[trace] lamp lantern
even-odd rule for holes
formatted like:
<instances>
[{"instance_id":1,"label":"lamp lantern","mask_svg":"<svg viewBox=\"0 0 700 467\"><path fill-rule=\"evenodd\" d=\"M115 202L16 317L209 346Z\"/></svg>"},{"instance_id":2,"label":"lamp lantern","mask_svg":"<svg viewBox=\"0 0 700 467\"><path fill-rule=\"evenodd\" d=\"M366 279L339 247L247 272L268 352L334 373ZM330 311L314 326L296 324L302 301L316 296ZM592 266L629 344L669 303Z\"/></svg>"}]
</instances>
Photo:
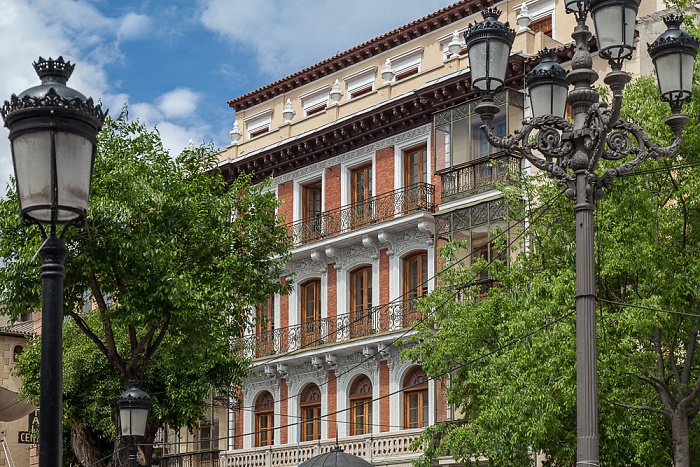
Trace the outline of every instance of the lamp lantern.
<instances>
[{"instance_id":1,"label":"lamp lantern","mask_svg":"<svg viewBox=\"0 0 700 467\"><path fill-rule=\"evenodd\" d=\"M42 82L5 102L1 110L4 121L8 129L22 222L29 224L71 224L83 224L86 215L96 148L96 139L106 116L99 105L94 105L92 99L65 85L75 67L60 56L56 60L39 58L33 65Z\"/></svg>"},{"instance_id":2,"label":"lamp lantern","mask_svg":"<svg viewBox=\"0 0 700 467\"><path fill-rule=\"evenodd\" d=\"M515 31L509 27L509 22L503 23L498 20L502 12L493 6L482 10L483 21L470 24L464 34L466 46L467 46L471 73L472 86L487 94L492 94L502 89L505 85L506 71L511 48L515 37Z\"/></svg>"},{"instance_id":3,"label":"lamp lantern","mask_svg":"<svg viewBox=\"0 0 700 467\"><path fill-rule=\"evenodd\" d=\"M608 60L613 68L619 70L622 65L622 61L631 57L634 50L634 37L636 17L641 0L590 0L590 12L594 22L600 56Z\"/></svg>"},{"instance_id":4,"label":"lamp lantern","mask_svg":"<svg viewBox=\"0 0 700 467\"><path fill-rule=\"evenodd\" d=\"M694 64L698 49L698 41L692 36L679 28L685 18L681 15L670 15L663 18L667 28L652 44L648 44L648 52L655 66L659 88L661 100L669 103L674 114L680 112L683 102L690 100L691 96Z\"/></svg>"},{"instance_id":5,"label":"lamp lantern","mask_svg":"<svg viewBox=\"0 0 700 467\"><path fill-rule=\"evenodd\" d=\"M150 409L152 405L152 399L147 393L140 389L137 381L130 381L129 388L118 396L117 401L117 408L119 412L121 436L132 440L136 437L143 437L146 431L147 421Z\"/></svg>"},{"instance_id":6,"label":"lamp lantern","mask_svg":"<svg viewBox=\"0 0 700 467\"><path fill-rule=\"evenodd\" d=\"M538 117L546 115L554 115L560 117L564 117L568 90L568 83L566 79L567 72L560 64L555 61L556 49L550 49L546 48L539 52L541 62L528 73L525 78L527 83L533 117Z\"/></svg>"}]
</instances>

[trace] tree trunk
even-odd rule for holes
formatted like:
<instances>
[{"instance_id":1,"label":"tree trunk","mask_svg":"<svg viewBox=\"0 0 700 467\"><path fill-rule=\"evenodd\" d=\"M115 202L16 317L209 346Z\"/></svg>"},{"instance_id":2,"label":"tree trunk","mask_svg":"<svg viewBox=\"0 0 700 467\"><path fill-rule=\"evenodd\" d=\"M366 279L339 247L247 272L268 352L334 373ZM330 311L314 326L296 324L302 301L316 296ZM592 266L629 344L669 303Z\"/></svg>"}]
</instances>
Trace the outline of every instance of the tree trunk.
<instances>
[{"instance_id":1,"label":"tree trunk","mask_svg":"<svg viewBox=\"0 0 700 467\"><path fill-rule=\"evenodd\" d=\"M70 428L71 448L78 461L83 465L88 465L98 467L106 467L107 461L103 459L100 450L99 444L90 431L73 423Z\"/></svg>"},{"instance_id":2,"label":"tree trunk","mask_svg":"<svg viewBox=\"0 0 700 467\"><path fill-rule=\"evenodd\" d=\"M689 418L687 408L679 403L674 410L671 418L672 436L674 447L674 467L690 467L690 454L689 431Z\"/></svg>"}]
</instances>

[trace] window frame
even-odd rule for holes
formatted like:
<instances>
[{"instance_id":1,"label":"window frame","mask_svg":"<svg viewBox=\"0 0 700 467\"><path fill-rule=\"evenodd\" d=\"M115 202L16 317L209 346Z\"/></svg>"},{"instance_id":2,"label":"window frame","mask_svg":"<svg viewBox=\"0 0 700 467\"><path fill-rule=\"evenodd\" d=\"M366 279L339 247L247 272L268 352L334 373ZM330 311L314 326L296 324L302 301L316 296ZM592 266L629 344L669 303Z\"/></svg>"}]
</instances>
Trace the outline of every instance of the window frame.
<instances>
[{"instance_id":1,"label":"window frame","mask_svg":"<svg viewBox=\"0 0 700 467\"><path fill-rule=\"evenodd\" d=\"M372 297L373 289L373 269L372 265L364 265L357 268L350 273L350 309L349 332L350 338L363 337L370 335L373 329ZM363 286L362 290L358 291L357 284L357 279L361 277L363 281ZM363 301L358 309L357 296L358 292L363 295Z\"/></svg>"},{"instance_id":2,"label":"window frame","mask_svg":"<svg viewBox=\"0 0 700 467\"><path fill-rule=\"evenodd\" d=\"M301 428L300 439L303 441L312 441L321 439L321 406L322 404L320 388L315 383L309 383L304 388L300 394L300 404L299 408L300 412ZM307 416L309 409L312 413L312 417ZM311 428L311 436L308 435L308 428Z\"/></svg>"},{"instance_id":3,"label":"window frame","mask_svg":"<svg viewBox=\"0 0 700 467\"><path fill-rule=\"evenodd\" d=\"M350 436L357 436L372 433L372 424L373 412L372 408L373 398L373 384L370 378L366 375L362 374L355 378L350 387L349 397L350 415ZM359 416L363 417L362 428L359 433L357 420ZM363 414L358 414L358 408L363 408ZM365 390L367 387L369 387L369 391Z\"/></svg>"},{"instance_id":4,"label":"window frame","mask_svg":"<svg viewBox=\"0 0 700 467\"><path fill-rule=\"evenodd\" d=\"M267 109L249 117L244 118L243 120L246 126L247 139L252 139L256 137L269 132L271 128L272 117L273 113L273 109Z\"/></svg>"},{"instance_id":5,"label":"window frame","mask_svg":"<svg viewBox=\"0 0 700 467\"><path fill-rule=\"evenodd\" d=\"M299 284L299 292L301 335L301 343L302 347L306 347L318 345L323 337L321 334L321 278L311 278ZM313 285L315 296L311 298L314 308L309 316L309 307L308 288ZM309 319L310 317L315 319Z\"/></svg>"},{"instance_id":6,"label":"window frame","mask_svg":"<svg viewBox=\"0 0 700 467\"><path fill-rule=\"evenodd\" d=\"M425 428L429 425L429 419L430 401L429 396L428 379L426 373L419 367L415 367L404 377L403 386L403 429ZM417 420L414 427L412 425L410 415L412 409L410 400L412 396L417 396L417 405L415 409L417 414ZM418 383L411 381L414 377L417 379L423 378L422 382Z\"/></svg>"},{"instance_id":7,"label":"window frame","mask_svg":"<svg viewBox=\"0 0 700 467\"><path fill-rule=\"evenodd\" d=\"M321 112L325 110L328 104L330 88L329 84L316 89L299 96L302 102L304 117L307 117Z\"/></svg>"},{"instance_id":8,"label":"window frame","mask_svg":"<svg viewBox=\"0 0 700 467\"><path fill-rule=\"evenodd\" d=\"M274 419L274 398L269 391L265 391L256 398L254 417L255 419L255 447L274 446L274 432L275 428ZM263 421L266 421L269 428L263 428L262 425Z\"/></svg>"},{"instance_id":9,"label":"window frame","mask_svg":"<svg viewBox=\"0 0 700 467\"><path fill-rule=\"evenodd\" d=\"M347 91L347 101L375 91L375 87L377 66L373 66L347 76L342 79L346 83Z\"/></svg>"}]
</instances>

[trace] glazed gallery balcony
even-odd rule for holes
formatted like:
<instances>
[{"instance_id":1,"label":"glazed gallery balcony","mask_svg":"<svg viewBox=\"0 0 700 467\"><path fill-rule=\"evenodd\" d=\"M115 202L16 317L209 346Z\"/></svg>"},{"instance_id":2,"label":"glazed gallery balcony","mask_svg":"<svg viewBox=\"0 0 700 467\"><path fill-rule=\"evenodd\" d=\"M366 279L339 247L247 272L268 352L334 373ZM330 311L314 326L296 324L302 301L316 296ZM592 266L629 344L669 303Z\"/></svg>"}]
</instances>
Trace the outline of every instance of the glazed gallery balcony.
<instances>
[{"instance_id":1,"label":"glazed gallery balcony","mask_svg":"<svg viewBox=\"0 0 700 467\"><path fill-rule=\"evenodd\" d=\"M400 216L422 211L434 211L434 186L426 183L418 183L369 198L363 201L320 213L288 224L289 233L295 240L295 244L300 245L317 241L391 220Z\"/></svg>"},{"instance_id":2,"label":"glazed gallery balcony","mask_svg":"<svg viewBox=\"0 0 700 467\"><path fill-rule=\"evenodd\" d=\"M263 331L257 334L244 337L242 341L244 352L249 358L260 358L278 354L291 352L304 348L308 348L360 338L409 327L416 321L423 319L422 314L412 306L411 302L401 302L359 310L353 312L306 322L286 327Z\"/></svg>"},{"instance_id":3,"label":"glazed gallery balcony","mask_svg":"<svg viewBox=\"0 0 700 467\"><path fill-rule=\"evenodd\" d=\"M459 165L439 172L442 182L441 199L443 203L459 199L493 188L498 184L506 183L519 177L521 166L521 158L502 152Z\"/></svg>"},{"instance_id":4,"label":"glazed gallery balcony","mask_svg":"<svg viewBox=\"0 0 700 467\"><path fill-rule=\"evenodd\" d=\"M409 463L419 457L421 450L412 451L410 447L412 442L421 434L422 428L392 432L377 433L341 439L339 445L345 452L366 460L375 465L386 465L400 460L404 463ZM296 443L286 445L231 451L221 453L221 467L292 467L297 465L297 455L301 463L320 454L326 453L332 450L336 444L336 440L327 439L317 441L301 442L298 447Z\"/></svg>"}]
</instances>

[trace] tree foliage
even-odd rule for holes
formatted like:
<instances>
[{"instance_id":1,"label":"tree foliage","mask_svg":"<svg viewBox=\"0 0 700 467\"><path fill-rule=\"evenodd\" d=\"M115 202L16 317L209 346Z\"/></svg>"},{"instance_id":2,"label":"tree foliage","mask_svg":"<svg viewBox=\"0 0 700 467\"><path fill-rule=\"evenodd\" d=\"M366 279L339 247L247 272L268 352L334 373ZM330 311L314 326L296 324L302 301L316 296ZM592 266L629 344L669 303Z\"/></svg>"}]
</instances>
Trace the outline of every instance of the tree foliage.
<instances>
[{"instance_id":1,"label":"tree foliage","mask_svg":"<svg viewBox=\"0 0 700 467\"><path fill-rule=\"evenodd\" d=\"M234 394L248 366L234 340L250 325L247 309L272 294L286 289L277 281L291 245L285 228L275 217L276 200L264 184L253 186L245 175L227 184L218 170L215 150L206 146L186 151L174 159L164 150L157 130L149 130L138 121L130 120L126 109L116 118L108 118L99 137L88 216L85 228L68 231L64 305L64 412L65 426L70 428L71 448L82 464L108 465L100 459L111 454L115 437L115 400L131 380L138 380L154 401L146 443L164 422L172 427L193 426L203 414L204 401L212 392L226 397ZM0 201L0 255L6 259L0 271L1 301L12 316L40 307L39 262L35 254L42 241L37 228L20 226L15 191L11 187L5 200ZM38 396L39 358L37 339L19 366L26 393Z\"/></svg>"},{"instance_id":2,"label":"tree foliage","mask_svg":"<svg viewBox=\"0 0 700 467\"><path fill-rule=\"evenodd\" d=\"M455 420L426 429L419 441L426 451L417 464L428 467L432 458L446 454L473 466L478 456L486 456L492 466L531 465L533 451L547 458L545 466L575 465L576 455L575 295L575 239L573 202L561 195L562 188L538 174L504 190L509 203L513 229L524 231L519 241L510 247L510 264L458 261L465 254L458 243L447 243L440 252L447 261L438 286L419 304L430 317L420 326L416 345L404 351L406 356L421 363L428 374L439 377L447 392L448 402L456 407ZM690 118L679 155L667 160L649 160L627 178L619 179L596 206L595 230L597 297L600 452L601 466L700 465L700 424L697 419L700 402L700 356L696 348L700 309L700 156L700 103L697 99L683 108ZM659 100L654 76L636 79L625 91L623 117L640 123L654 140L666 145L672 137L664 123L669 107ZM485 267L495 284L484 297L472 282Z\"/></svg>"}]
</instances>

